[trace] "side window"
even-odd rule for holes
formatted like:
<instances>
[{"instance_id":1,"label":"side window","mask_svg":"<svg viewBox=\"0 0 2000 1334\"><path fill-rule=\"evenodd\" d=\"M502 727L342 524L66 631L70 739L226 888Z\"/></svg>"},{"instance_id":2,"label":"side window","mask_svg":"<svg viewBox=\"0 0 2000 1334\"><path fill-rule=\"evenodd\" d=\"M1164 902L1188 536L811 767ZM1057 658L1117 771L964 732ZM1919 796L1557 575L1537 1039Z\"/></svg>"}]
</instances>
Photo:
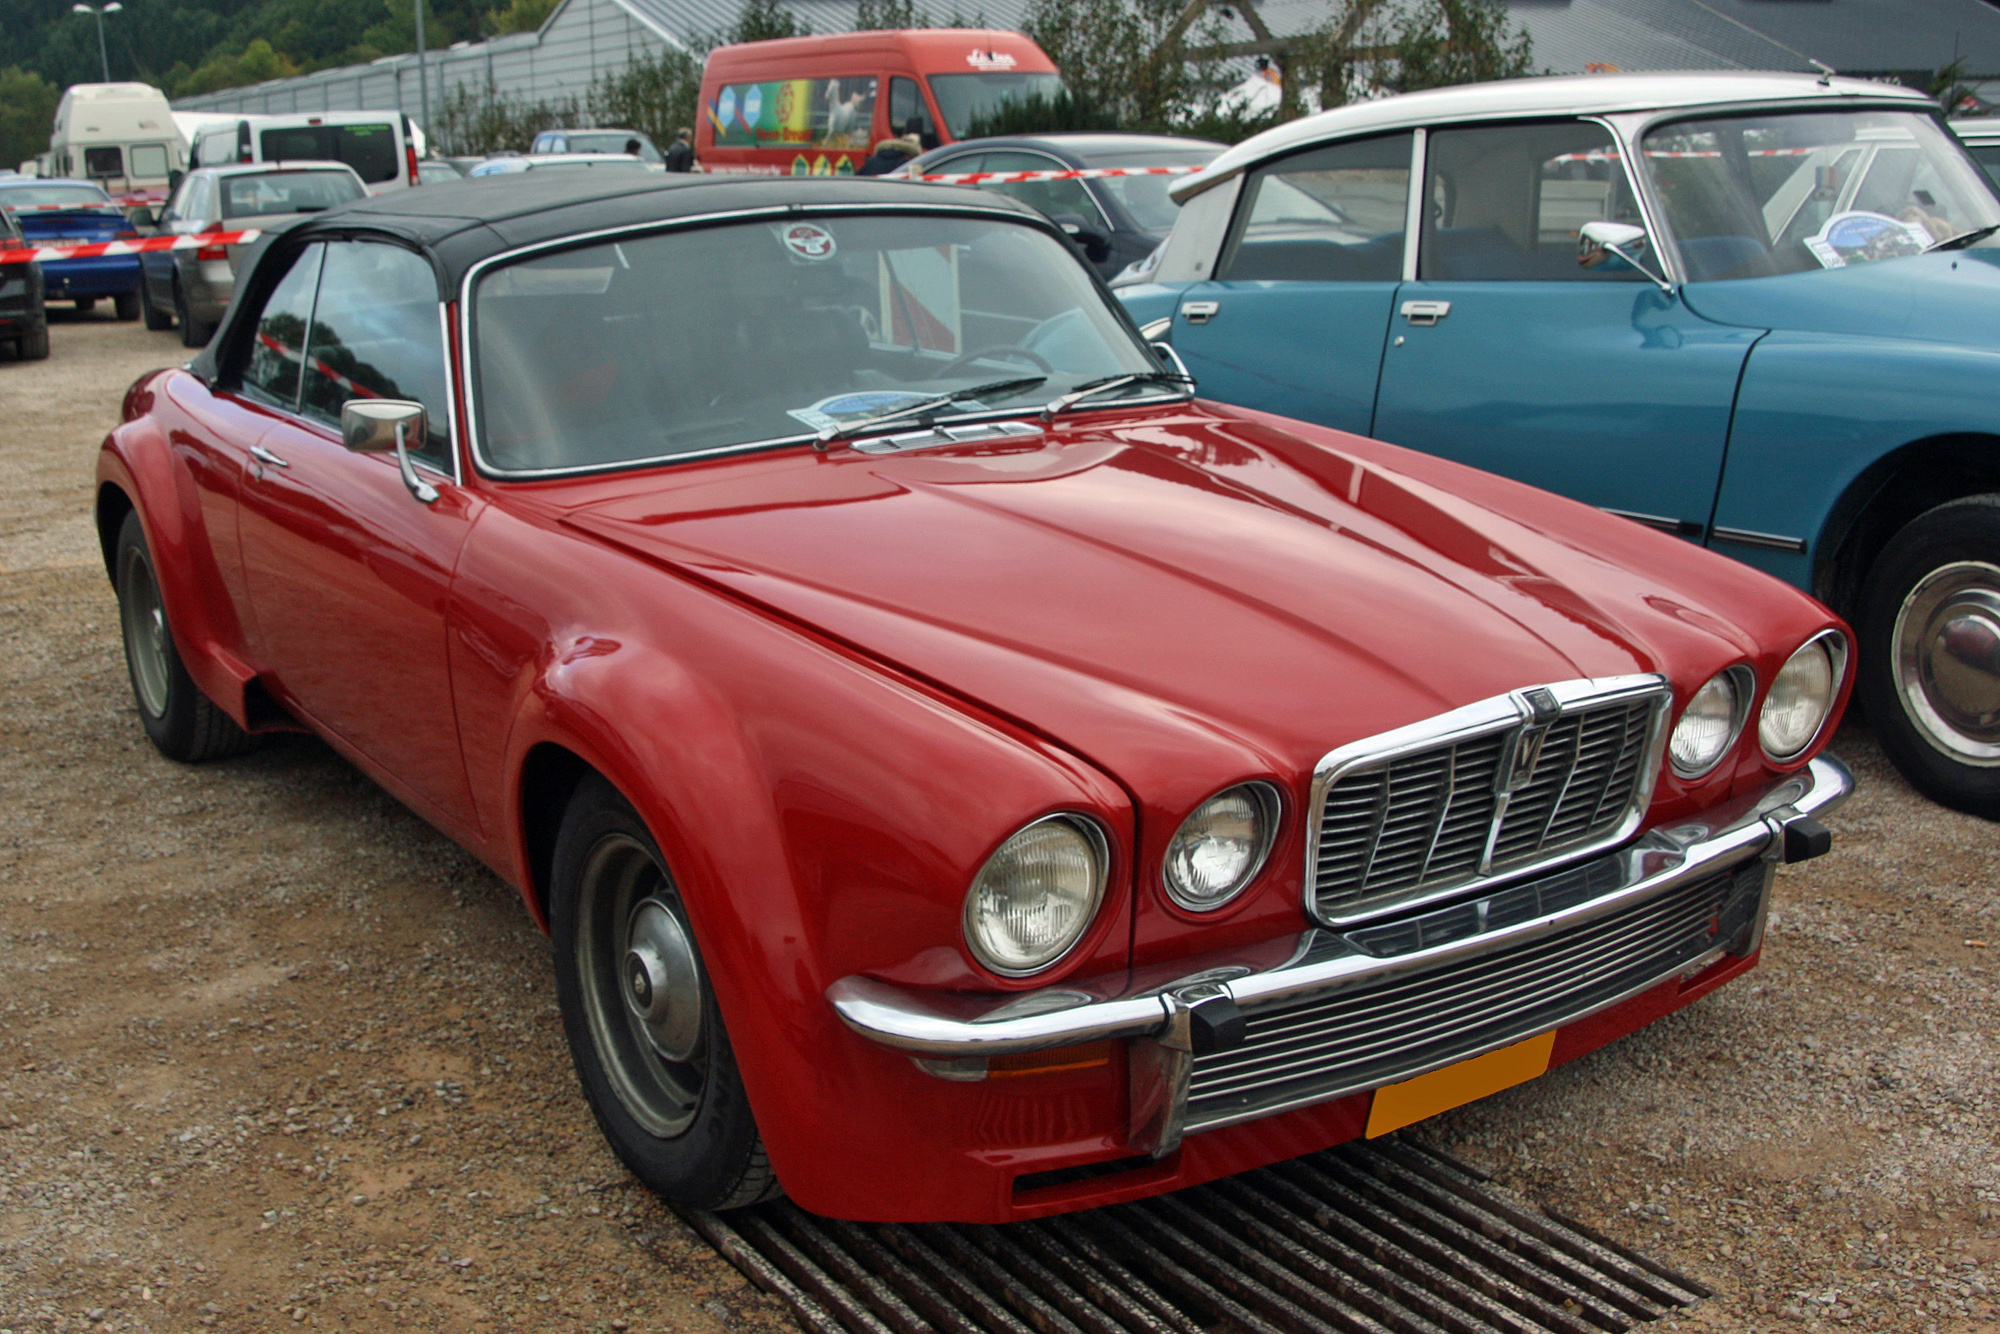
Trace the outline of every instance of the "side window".
<instances>
[{"instance_id":1,"label":"side window","mask_svg":"<svg viewBox=\"0 0 2000 1334\"><path fill-rule=\"evenodd\" d=\"M1418 276L1431 281L1644 281L1644 275L1621 262L1586 269L1577 263L1576 247L1579 228L1591 221L1639 222L1620 152L1607 129L1587 122L1561 121L1433 131L1428 140L1425 220Z\"/></svg>"},{"instance_id":2,"label":"side window","mask_svg":"<svg viewBox=\"0 0 2000 1334\"><path fill-rule=\"evenodd\" d=\"M1413 135L1402 133L1309 150L1260 168L1246 184L1235 237L1217 276L1229 280L1395 282L1402 277Z\"/></svg>"},{"instance_id":3,"label":"side window","mask_svg":"<svg viewBox=\"0 0 2000 1334\"><path fill-rule=\"evenodd\" d=\"M889 116L889 131L893 137L915 132L925 149L936 147L939 141L929 121L918 84L912 79L897 77L891 80Z\"/></svg>"},{"instance_id":4,"label":"side window","mask_svg":"<svg viewBox=\"0 0 2000 1334\"><path fill-rule=\"evenodd\" d=\"M323 246L316 244L304 248L294 260L290 270L269 293L257 321L254 343L243 376L243 387L251 397L289 409L295 408L298 398L300 365L307 326L311 318Z\"/></svg>"},{"instance_id":5,"label":"side window","mask_svg":"<svg viewBox=\"0 0 2000 1334\"><path fill-rule=\"evenodd\" d=\"M130 158L132 173L136 177L159 178L167 176L169 171L167 146L160 144L141 144L130 147Z\"/></svg>"},{"instance_id":6,"label":"side window","mask_svg":"<svg viewBox=\"0 0 2000 1334\"><path fill-rule=\"evenodd\" d=\"M451 471L445 359L436 282L429 264L413 252L382 243L353 241L327 243L320 299L312 321L301 412L338 428L344 403L357 398L411 399L424 403L429 419L428 439L409 442L412 455L441 471Z\"/></svg>"},{"instance_id":7,"label":"side window","mask_svg":"<svg viewBox=\"0 0 2000 1334\"><path fill-rule=\"evenodd\" d=\"M1072 216L1082 218L1086 226L1107 234L1110 226L1081 179L1060 181L982 182L981 188L1012 196L1050 217ZM978 170L996 173L1063 171L1065 164L1038 154L1021 152L988 152Z\"/></svg>"},{"instance_id":8,"label":"side window","mask_svg":"<svg viewBox=\"0 0 2000 1334\"><path fill-rule=\"evenodd\" d=\"M86 174L91 177L116 177L124 175L122 150L116 146L87 147L84 151Z\"/></svg>"}]
</instances>

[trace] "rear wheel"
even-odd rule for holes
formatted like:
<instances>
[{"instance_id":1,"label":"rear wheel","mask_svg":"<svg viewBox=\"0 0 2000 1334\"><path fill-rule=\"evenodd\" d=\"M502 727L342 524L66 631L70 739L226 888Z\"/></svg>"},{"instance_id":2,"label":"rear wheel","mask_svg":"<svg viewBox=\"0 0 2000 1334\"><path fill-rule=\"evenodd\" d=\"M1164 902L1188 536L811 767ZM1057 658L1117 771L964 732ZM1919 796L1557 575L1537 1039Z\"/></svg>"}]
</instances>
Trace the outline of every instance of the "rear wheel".
<instances>
[{"instance_id":1,"label":"rear wheel","mask_svg":"<svg viewBox=\"0 0 2000 1334\"><path fill-rule=\"evenodd\" d=\"M95 297L80 297L74 299L74 306L77 312L86 313L92 310L97 302Z\"/></svg>"},{"instance_id":2,"label":"rear wheel","mask_svg":"<svg viewBox=\"0 0 2000 1334\"><path fill-rule=\"evenodd\" d=\"M17 339L17 351L22 360L35 360L46 359L50 354L50 342L47 327L44 326Z\"/></svg>"},{"instance_id":3,"label":"rear wheel","mask_svg":"<svg viewBox=\"0 0 2000 1334\"><path fill-rule=\"evenodd\" d=\"M115 295L113 299L116 318L122 321L129 321L139 317L141 307L140 292L134 291Z\"/></svg>"},{"instance_id":4,"label":"rear wheel","mask_svg":"<svg viewBox=\"0 0 2000 1334\"><path fill-rule=\"evenodd\" d=\"M163 331L173 328L174 317L171 312L158 307L152 300L149 285L142 282L138 295L145 327L152 331Z\"/></svg>"},{"instance_id":5,"label":"rear wheel","mask_svg":"<svg viewBox=\"0 0 2000 1334\"><path fill-rule=\"evenodd\" d=\"M174 292L176 318L179 324L181 340L184 346L197 349L205 347L212 333L211 327L195 320L191 313L184 291L176 284Z\"/></svg>"},{"instance_id":6,"label":"rear wheel","mask_svg":"<svg viewBox=\"0 0 2000 1334\"><path fill-rule=\"evenodd\" d=\"M256 741L204 695L186 672L167 620L152 559L138 515L129 512L121 527L115 555L116 591L128 670L141 723L156 748L171 759L191 763L240 753L253 747Z\"/></svg>"},{"instance_id":7,"label":"rear wheel","mask_svg":"<svg viewBox=\"0 0 2000 1334\"><path fill-rule=\"evenodd\" d=\"M1874 734L1897 767L1914 786L1942 804L1989 818L2000 818L2000 496L1988 495L1956 500L1926 512L1900 530L1873 563L1863 594L1859 627L1862 647L1857 681Z\"/></svg>"},{"instance_id":8,"label":"rear wheel","mask_svg":"<svg viewBox=\"0 0 2000 1334\"><path fill-rule=\"evenodd\" d=\"M593 774L580 785L564 816L553 859L551 919L558 1000L578 1076L596 1119L615 1152L635 1175L665 1199L699 1208L722 1209L751 1204L778 1193L716 1003L675 882L641 818L609 783Z\"/></svg>"}]
</instances>

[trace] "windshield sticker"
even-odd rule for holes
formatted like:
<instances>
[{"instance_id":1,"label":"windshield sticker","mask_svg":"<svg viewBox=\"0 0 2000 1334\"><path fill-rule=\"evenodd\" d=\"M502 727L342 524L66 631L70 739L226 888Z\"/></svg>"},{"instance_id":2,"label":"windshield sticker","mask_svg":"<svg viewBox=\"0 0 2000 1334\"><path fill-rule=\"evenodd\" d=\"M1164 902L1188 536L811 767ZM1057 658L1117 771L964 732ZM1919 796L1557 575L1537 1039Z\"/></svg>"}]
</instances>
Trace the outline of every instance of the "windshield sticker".
<instances>
[{"instance_id":1,"label":"windshield sticker","mask_svg":"<svg viewBox=\"0 0 2000 1334\"><path fill-rule=\"evenodd\" d=\"M1904 222L1875 212L1853 211L1838 214L1828 220L1819 233L1804 240L1804 244L1824 268L1828 269L1921 253L1934 242L1928 230L1918 223Z\"/></svg>"},{"instance_id":2,"label":"windshield sticker","mask_svg":"<svg viewBox=\"0 0 2000 1334\"><path fill-rule=\"evenodd\" d=\"M779 238L788 250L806 260L817 262L831 257L836 251L835 239L829 232L812 223L790 223L778 225Z\"/></svg>"},{"instance_id":3,"label":"windshield sticker","mask_svg":"<svg viewBox=\"0 0 2000 1334\"><path fill-rule=\"evenodd\" d=\"M842 393L822 399L808 407L789 410L788 415L816 430L844 424L925 399L935 395L895 390L873 390ZM976 410L978 405L971 403L970 408Z\"/></svg>"}]
</instances>

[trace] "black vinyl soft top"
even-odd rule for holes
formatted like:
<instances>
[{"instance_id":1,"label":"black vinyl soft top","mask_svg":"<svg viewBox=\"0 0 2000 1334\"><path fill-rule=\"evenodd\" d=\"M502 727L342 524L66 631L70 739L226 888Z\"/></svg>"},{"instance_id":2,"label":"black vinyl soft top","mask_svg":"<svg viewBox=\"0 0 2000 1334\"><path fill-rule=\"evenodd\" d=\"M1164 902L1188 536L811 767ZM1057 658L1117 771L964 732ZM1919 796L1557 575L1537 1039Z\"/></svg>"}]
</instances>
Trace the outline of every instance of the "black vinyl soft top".
<instances>
[{"instance_id":1,"label":"black vinyl soft top","mask_svg":"<svg viewBox=\"0 0 2000 1334\"><path fill-rule=\"evenodd\" d=\"M216 383L228 350L241 340L237 317L246 303L258 307L275 276L266 273L266 255L280 250L288 254L315 238L338 239L364 235L397 239L431 259L444 293L454 295L464 274L479 261L523 246L653 222L796 206L817 209L894 205L1010 213L1052 229L1039 212L1006 196L967 188L850 177L760 177L662 173L635 185L632 173L527 172L394 190L314 215L261 238L242 264L234 298L214 338L186 367L205 382Z\"/></svg>"}]
</instances>

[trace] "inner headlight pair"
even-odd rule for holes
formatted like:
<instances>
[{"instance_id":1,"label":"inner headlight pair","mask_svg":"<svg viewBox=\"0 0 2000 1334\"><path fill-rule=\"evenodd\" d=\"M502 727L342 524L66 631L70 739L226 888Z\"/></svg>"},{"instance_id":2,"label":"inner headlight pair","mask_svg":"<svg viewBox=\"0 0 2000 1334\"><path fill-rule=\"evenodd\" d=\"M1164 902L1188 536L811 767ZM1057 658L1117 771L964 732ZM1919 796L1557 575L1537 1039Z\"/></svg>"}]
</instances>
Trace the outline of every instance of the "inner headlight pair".
<instances>
[{"instance_id":1,"label":"inner headlight pair","mask_svg":"<svg viewBox=\"0 0 2000 1334\"><path fill-rule=\"evenodd\" d=\"M1778 672L1758 716L1759 743L1770 760L1782 763L1799 757L1817 737L1830 712L1843 675L1847 651L1846 639L1836 630L1819 634L1795 651ZM1740 664L1721 671L1701 687L1690 700L1669 738L1668 753L1674 772L1684 778L1698 778L1713 770L1734 744L1745 723L1756 682L1750 668Z\"/></svg>"},{"instance_id":2,"label":"inner headlight pair","mask_svg":"<svg viewBox=\"0 0 2000 1334\"><path fill-rule=\"evenodd\" d=\"M966 941L982 965L1003 976L1024 976L1044 969L1067 953L1083 935L1101 902L1109 863L1109 847L1098 825L1084 816L1061 814L1040 819L1014 834L986 861L967 894L963 923ZM1186 819L1168 846L1164 868L1165 887L1176 904L1195 911L1209 911L1230 902L1254 877L1271 849L1279 814L1279 800L1272 786L1260 782L1238 785L1208 799Z\"/></svg>"}]
</instances>

